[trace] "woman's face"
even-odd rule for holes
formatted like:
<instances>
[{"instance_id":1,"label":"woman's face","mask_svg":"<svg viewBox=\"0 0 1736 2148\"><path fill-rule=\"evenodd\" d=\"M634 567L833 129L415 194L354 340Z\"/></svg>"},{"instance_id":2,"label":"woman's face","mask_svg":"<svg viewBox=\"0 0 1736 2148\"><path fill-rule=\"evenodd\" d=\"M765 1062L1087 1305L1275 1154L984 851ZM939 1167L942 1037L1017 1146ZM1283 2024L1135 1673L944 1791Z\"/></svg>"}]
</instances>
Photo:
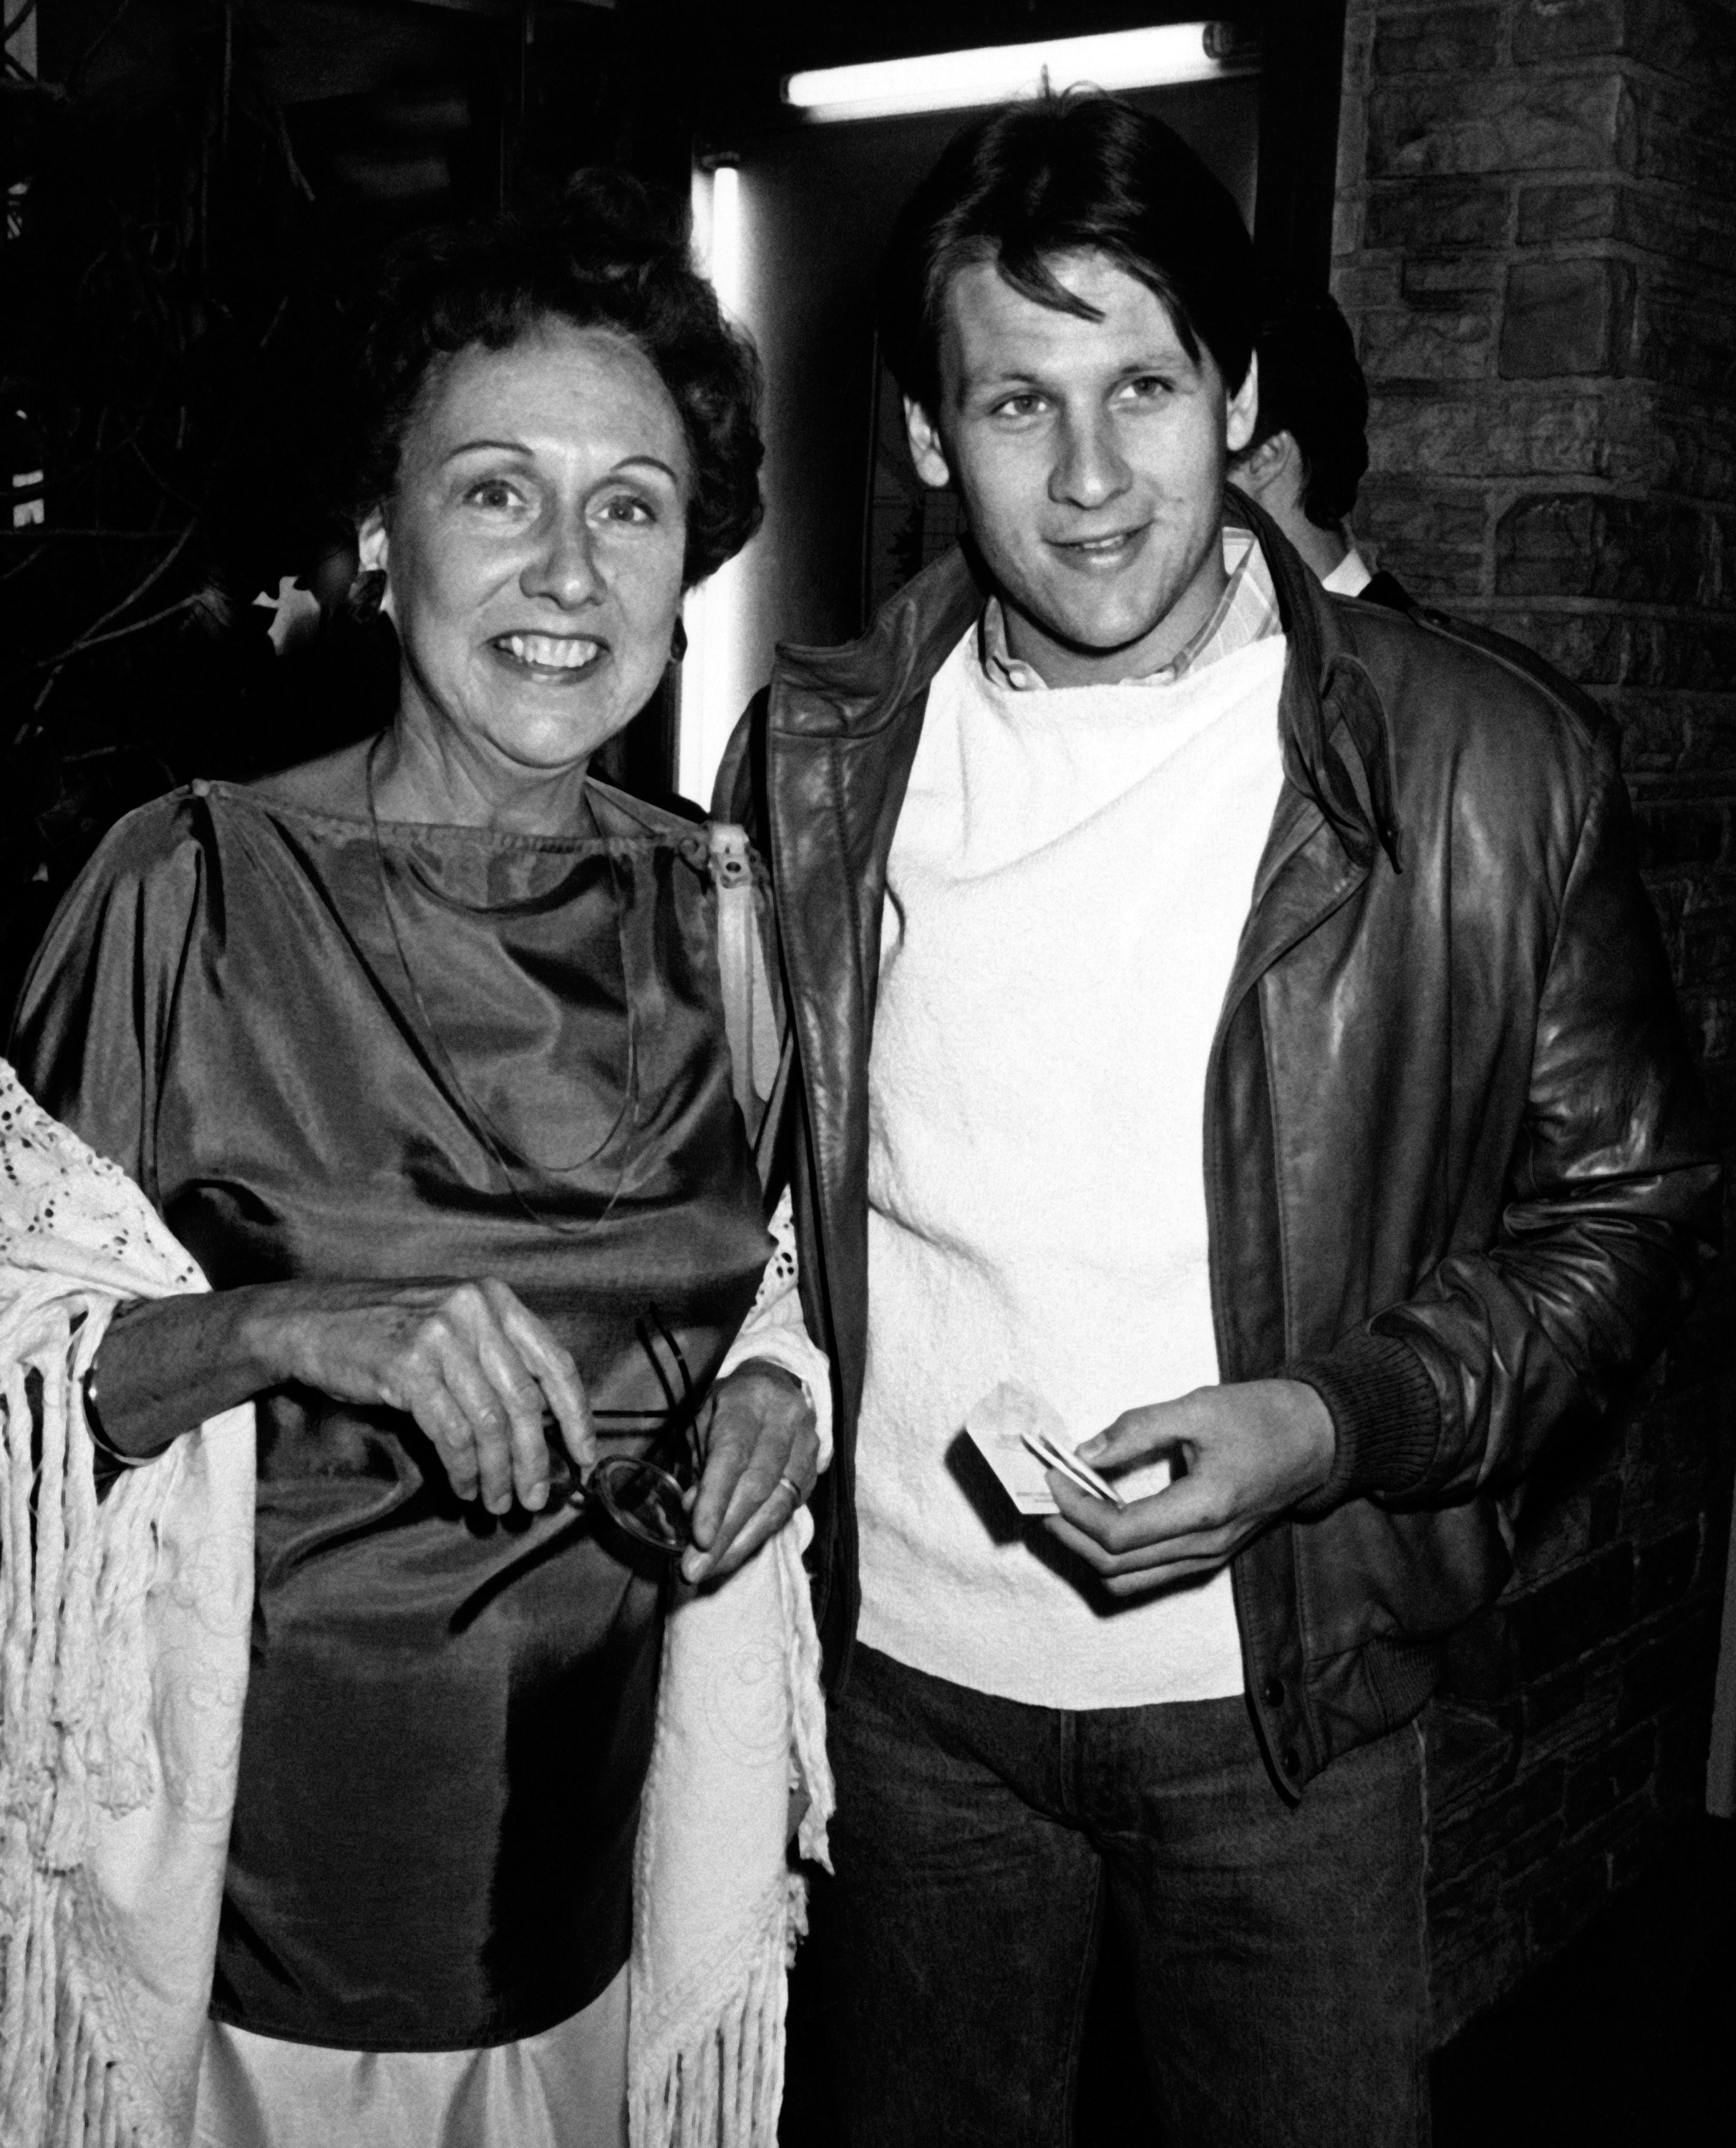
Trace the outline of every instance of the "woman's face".
<instances>
[{"instance_id":1,"label":"woman's face","mask_svg":"<svg viewBox=\"0 0 1736 2148\"><path fill-rule=\"evenodd\" d=\"M692 464L680 417L655 366L636 346L614 333L550 320L502 352L472 347L449 359L427 387L404 440L397 489L387 514L370 516L360 533L363 565L384 568L405 670L399 722L434 727L443 751L458 750L486 785L539 780L580 763L647 703L668 660L680 604Z\"/></svg>"}]
</instances>

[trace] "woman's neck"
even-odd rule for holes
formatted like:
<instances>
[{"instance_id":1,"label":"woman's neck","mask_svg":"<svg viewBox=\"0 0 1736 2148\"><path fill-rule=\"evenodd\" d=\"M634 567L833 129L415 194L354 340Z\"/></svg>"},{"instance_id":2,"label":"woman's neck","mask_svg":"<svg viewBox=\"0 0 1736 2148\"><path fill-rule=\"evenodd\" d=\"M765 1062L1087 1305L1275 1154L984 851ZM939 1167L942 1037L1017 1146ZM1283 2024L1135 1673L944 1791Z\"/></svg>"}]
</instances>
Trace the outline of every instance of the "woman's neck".
<instances>
[{"instance_id":1,"label":"woman's neck","mask_svg":"<svg viewBox=\"0 0 1736 2148\"><path fill-rule=\"evenodd\" d=\"M569 835L583 820L589 756L554 770L528 769L478 752L404 720L401 714L370 750L370 780L374 809L383 821L482 827L529 836Z\"/></svg>"}]
</instances>

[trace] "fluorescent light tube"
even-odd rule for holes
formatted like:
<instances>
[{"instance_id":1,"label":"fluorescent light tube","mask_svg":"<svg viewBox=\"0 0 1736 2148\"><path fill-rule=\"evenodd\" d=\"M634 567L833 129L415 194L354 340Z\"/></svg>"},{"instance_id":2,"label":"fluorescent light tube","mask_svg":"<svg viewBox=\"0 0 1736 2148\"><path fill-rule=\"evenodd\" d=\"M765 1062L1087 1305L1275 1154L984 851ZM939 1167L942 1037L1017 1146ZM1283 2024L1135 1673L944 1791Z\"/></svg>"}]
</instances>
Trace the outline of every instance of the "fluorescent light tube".
<instances>
[{"instance_id":1,"label":"fluorescent light tube","mask_svg":"<svg viewBox=\"0 0 1736 2148\"><path fill-rule=\"evenodd\" d=\"M738 717L757 682L750 674L751 659L746 640L747 594L740 555L686 596L684 615L689 640L680 696L678 781L683 794L703 805L708 800L715 774ZM694 252L725 312L738 321L745 317L752 279L748 196L735 164L723 162L692 173Z\"/></svg>"},{"instance_id":2,"label":"fluorescent light tube","mask_svg":"<svg viewBox=\"0 0 1736 2148\"><path fill-rule=\"evenodd\" d=\"M1107 90L1164 86L1247 72L1257 63L1251 55L1220 61L1207 50L1208 23L1197 22L1102 34L987 48L796 73L787 78L781 91L785 103L817 119L836 120L967 108L1086 84Z\"/></svg>"}]
</instances>

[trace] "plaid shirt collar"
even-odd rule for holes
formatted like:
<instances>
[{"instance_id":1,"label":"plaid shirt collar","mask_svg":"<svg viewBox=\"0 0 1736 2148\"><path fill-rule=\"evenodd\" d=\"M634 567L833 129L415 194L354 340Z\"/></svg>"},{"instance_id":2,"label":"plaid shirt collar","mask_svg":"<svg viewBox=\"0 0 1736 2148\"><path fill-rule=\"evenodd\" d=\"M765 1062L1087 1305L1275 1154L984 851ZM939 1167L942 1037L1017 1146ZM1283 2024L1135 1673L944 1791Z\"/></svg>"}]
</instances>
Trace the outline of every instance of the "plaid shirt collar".
<instances>
[{"instance_id":1,"label":"plaid shirt collar","mask_svg":"<svg viewBox=\"0 0 1736 2148\"><path fill-rule=\"evenodd\" d=\"M1227 524L1222 529L1223 555L1229 581L1212 615L1196 635L1167 665L1140 677L1119 683L1142 687L1167 685L1282 630L1278 605L1270 570L1251 529ZM1047 690L1035 669L1011 655L1006 645L1004 614L998 598L991 596L981 617L980 652L984 670L991 682L1021 691Z\"/></svg>"}]
</instances>

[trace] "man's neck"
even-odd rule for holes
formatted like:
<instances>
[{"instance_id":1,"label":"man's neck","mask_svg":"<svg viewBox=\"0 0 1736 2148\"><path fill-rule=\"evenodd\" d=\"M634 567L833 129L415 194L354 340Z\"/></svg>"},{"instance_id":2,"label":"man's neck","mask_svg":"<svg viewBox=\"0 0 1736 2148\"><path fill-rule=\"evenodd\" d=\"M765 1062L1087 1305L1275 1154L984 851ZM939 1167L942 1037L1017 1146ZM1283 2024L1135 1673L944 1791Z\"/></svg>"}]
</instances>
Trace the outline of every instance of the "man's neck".
<instances>
[{"instance_id":1,"label":"man's neck","mask_svg":"<svg viewBox=\"0 0 1736 2148\"><path fill-rule=\"evenodd\" d=\"M1304 562L1318 579L1323 581L1347 556L1350 548L1341 529L1324 529L1300 516L1293 524L1285 524L1285 533Z\"/></svg>"},{"instance_id":2,"label":"man's neck","mask_svg":"<svg viewBox=\"0 0 1736 2148\"><path fill-rule=\"evenodd\" d=\"M1001 592L1008 654L1031 668L1051 688L1112 685L1151 675L1168 665L1207 625L1227 585L1221 540L1215 536L1192 578L1167 612L1138 640L1107 651L1081 648L1054 636L1005 592Z\"/></svg>"}]
</instances>

